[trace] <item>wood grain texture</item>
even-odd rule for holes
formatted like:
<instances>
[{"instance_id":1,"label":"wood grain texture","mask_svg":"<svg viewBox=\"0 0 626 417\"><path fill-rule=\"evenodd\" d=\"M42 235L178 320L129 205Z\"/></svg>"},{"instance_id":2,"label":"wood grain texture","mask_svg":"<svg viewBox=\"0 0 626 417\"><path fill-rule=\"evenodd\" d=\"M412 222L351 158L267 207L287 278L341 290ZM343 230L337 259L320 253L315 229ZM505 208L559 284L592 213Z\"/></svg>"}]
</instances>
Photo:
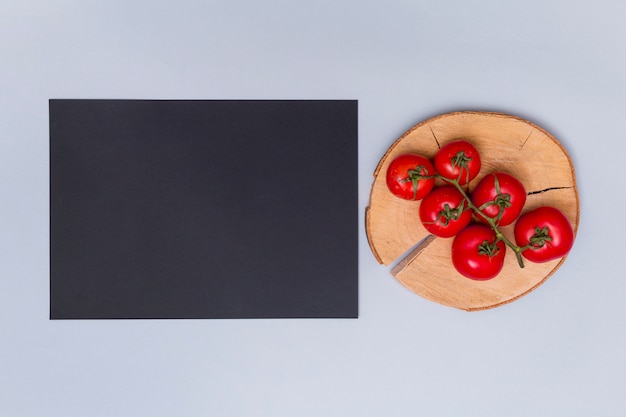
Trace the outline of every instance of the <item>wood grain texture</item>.
<instances>
[{"instance_id":1,"label":"wood grain texture","mask_svg":"<svg viewBox=\"0 0 626 417\"><path fill-rule=\"evenodd\" d=\"M524 269L518 266L514 255L508 247L503 270L496 278L488 281L474 281L461 276L453 267L450 258L452 240L431 236L421 224L418 213L420 202L406 201L393 196L386 187L385 174L389 163L397 156L404 153L417 153L432 158L441 146L452 140L464 139L470 141L481 154L482 170L470 184L470 190L487 174L498 171L514 175L525 185L528 196L523 213L544 205L556 206L566 215L576 232L579 221L579 202L573 165L566 151L556 139L539 127L523 119L500 113L472 112L454 112L432 118L416 125L395 141L382 158L375 170L369 205L366 209L366 231L371 250L380 264L388 265L397 262L391 273L405 286L421 296L444 305L470 311L492 308L512 301L535 289L557 270L564 258L536 265L526 260ZM513 229L513 225L502 228L503 233L512 239ZM403 254L414 248L407 256Z\"/></svg>"}]
</instances>

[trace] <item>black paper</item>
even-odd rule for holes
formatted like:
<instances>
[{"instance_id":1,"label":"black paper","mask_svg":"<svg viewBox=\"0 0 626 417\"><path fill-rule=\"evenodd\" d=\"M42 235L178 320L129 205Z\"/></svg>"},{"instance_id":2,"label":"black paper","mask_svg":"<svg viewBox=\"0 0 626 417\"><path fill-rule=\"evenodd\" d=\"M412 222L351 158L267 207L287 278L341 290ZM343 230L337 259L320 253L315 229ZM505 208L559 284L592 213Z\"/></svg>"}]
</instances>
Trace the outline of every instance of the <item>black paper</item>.
<instances>
[{"instance_id":1,"label":"black paper","mask_svg":"<svg viewBox=\"0 0 626 417\"><path fill-rule=\"evenodd\" d=\"M184 101L180 100L55 100L50 100L50 318L55 319L155 318L355 318L358 314L358 238L357 101L347 100Z\"/></svg>"}]
</instances>

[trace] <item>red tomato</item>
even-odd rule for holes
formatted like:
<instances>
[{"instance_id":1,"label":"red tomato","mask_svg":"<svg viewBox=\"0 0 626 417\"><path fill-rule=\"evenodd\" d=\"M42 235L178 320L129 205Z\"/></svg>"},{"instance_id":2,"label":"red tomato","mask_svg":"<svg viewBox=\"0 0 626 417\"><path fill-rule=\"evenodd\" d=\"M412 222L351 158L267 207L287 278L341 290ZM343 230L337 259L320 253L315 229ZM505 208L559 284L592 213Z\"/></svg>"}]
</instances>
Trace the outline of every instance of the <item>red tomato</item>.
<instances>
[{"instance_id":1,"label":"red tomato","mask_svg":"<svg viewBox=\"0 0 626 417\"><path fill-rule=\"evenodd\" d=\"M420 205L419 212L420 218L425 228L431 233L436 236L445 238L453 236L469 224L472 218L472 212L469 208L466 200L462 193L454 187L450 186L444 186L435 189L428 194L422 201Z\"/></svg>"},{"instance_id":2,"label":"red tomato","mask_svg":"<svg viewBox=\"0 0 626 417\"><path fill-rule=\"evenodd\" d=\"M389 165L386 175L386 182L389 189L395 196L408 200L420 200L430 192L434 186L434 168L430 160L423 156L416 154L404 154L395 158Z\"/></svg>"},{"instance_id":3,"label":"red tomato","mask_svg":"<svg viewBox=\"0 0 626 417\"><path fill-rule=\"evenodd\" d=\"M487 175L478 183L471 196L472 203L481 210L483 214L494 220L497 225L504 226L513 223L520 214L526 201L526 192L522 183L511 175L499 172ZM476 217L483 222L487 222L479 213Z\"/></svg>"},{"instance_id":4,"label":"red tomato","mask_svg":"<svg viewBox=\"0 0 626 417\"><path fill-rule=\"evenodd\" d=\"M475 147L469 142L462 140L449 142L442 146L435 156L434 161L434 166L437 173L446 178L456 180L462 185L466 184L478 175L481 167L481 161L479 153Z\"/></svg>"},{"instance_id":5,"label":"red tomato","mask_svg":"<svg viewBox=\"0 0 626 417\"><path fill-rule=\"evenodd\" d=\"M465 277L475 280L488 280L495 277L502 269L506 250L504 242L496 239L496 234L490 227L485 225L474 224L468 226L460 232L454 239L452 245L452 262L457 271Z\"/></svg>"},{"instance_id":6,"label":"red tomato","mask_svg":"<svg viewBox=\"0 0 626 417\"><path fill-rule=\"evenodd\" d=\"M574 235L573 229L569 221L562 212L553 207L544 206L528 212L522 215L515 224L514 231L515 238L517 246L523 247L529 247L521 253L527 259L533 262L545 262L563 257L569 252L573 245Z\"/></svg>"}]
</instances>

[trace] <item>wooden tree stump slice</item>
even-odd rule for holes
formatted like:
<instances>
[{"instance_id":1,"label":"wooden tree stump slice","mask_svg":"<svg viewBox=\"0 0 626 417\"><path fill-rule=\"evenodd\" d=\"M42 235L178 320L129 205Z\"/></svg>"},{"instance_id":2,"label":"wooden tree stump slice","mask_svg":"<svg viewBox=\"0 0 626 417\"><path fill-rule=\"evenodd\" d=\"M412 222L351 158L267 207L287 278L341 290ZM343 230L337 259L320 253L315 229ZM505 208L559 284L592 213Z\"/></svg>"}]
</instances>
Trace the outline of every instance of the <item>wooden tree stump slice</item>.
<instances>
[{"instance_id":1,"label":"wooden tree stump slice","mask_svg":"<svg viewBox=\"0 0 626 417\"><path fill-rule=\"evenodd\" d=\"M579 221L579 202L573 165L566 151L554 137L534 124L516 117L499 113L471 112L455 112L438 116L417 124L396 141L384 155L375 170L369 205L366 210L366 231L371 250L379 263L386 265L396 264L390 273L406 287L427 299L449 306L469 311L488 309L510 302L528 293L540 285L559 268L565 258L537 264L525 260L525 268L520 268L512 251L508 248L502 273L489 281L475 281L464 277L455 270L450 259L452 238L440 238L430 235L421 224L418 213L420 202L408 201L393 196L387 188L385 178L388 165L397 156L404 153L417 153L433 159L439 148L449 141L463 139L472 143L481 154L482 165L481 172L469 185L470 191L486 175L492 172L506 172L516 177L524 184L528 197L522 213L544 205L554 206L562 211L569 220L576 234ZM513 225L500 228L506 236L513 241Z\"/></svg>"}]
</instances>

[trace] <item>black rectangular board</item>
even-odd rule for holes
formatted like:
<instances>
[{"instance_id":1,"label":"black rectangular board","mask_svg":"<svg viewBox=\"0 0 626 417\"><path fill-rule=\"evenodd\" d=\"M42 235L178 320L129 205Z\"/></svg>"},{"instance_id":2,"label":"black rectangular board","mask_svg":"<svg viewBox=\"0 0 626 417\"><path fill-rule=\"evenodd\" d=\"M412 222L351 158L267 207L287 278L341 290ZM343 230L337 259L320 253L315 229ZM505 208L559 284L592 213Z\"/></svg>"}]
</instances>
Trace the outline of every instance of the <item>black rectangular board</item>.
<instances>
[{"instance_id":1,"label":"black rectangular board","mask_svg":"<svg viewBox=\"0 0 626 417\"><path fill-rule=\"evenodd\" d=\"M110 100L50 99L49 104L50 140L50 319L354 318L358 317L358 104L356 100Z\"/></svg>"}]
</instances>

